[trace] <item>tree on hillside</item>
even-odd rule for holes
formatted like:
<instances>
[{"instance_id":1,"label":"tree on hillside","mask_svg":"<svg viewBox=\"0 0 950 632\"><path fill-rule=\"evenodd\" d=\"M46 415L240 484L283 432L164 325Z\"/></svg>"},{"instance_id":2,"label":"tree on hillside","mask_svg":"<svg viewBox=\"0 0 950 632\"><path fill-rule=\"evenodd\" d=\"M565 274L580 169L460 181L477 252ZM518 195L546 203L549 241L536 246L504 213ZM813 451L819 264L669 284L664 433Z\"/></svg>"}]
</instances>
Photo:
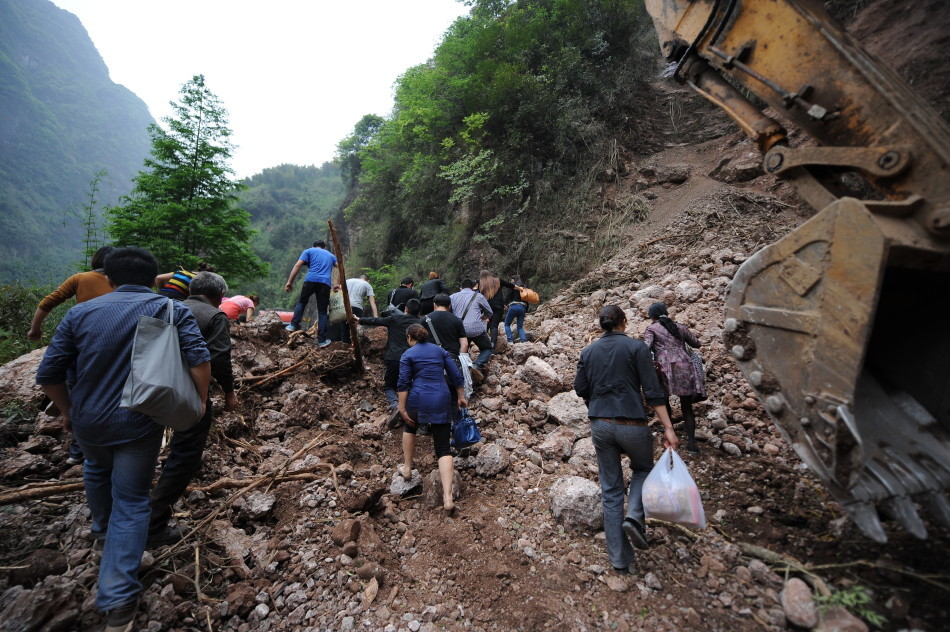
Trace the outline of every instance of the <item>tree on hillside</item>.
<instances>
[{"instance_id":1,"label":"tree on hillside","mask_svg":"<svg viewBox=\"0 0 950 632\"><path fill-rule=\"evenodd\" d=\"M348 190L352 189L355 185L359 176L361 167L360 156L360 151L367 146L386 120L376 114L367 114L356 124L352 133L337 144L337 159L340 165L342 179Z\"/></svg>"},{"instance_id":2,"label":"tree on hillside","mask_svg":"<svg viewBox=\"0 0 950 632\"><path fill-rule=\"evenodd\" d=\"M109 232L117 245L135 245L147 248L157 257L163 270L170 270L179 265L192 270L201 260L212 264L218 272L228 277L249 279L267 275L267 266L251 251L250 240L253 234L248 213L234 205L242 184L232 179L233 171L228 164L232 151L226 111L218 98L207 88L203 75L196 75L181 88L179 103L171 102L175 114L164 119L168 131L154 124L149 127L152 145L151 156L144 161L146 169L136 175L132 192L122 199L123 203L107 210Z\"/></svg>"}]
</instances>

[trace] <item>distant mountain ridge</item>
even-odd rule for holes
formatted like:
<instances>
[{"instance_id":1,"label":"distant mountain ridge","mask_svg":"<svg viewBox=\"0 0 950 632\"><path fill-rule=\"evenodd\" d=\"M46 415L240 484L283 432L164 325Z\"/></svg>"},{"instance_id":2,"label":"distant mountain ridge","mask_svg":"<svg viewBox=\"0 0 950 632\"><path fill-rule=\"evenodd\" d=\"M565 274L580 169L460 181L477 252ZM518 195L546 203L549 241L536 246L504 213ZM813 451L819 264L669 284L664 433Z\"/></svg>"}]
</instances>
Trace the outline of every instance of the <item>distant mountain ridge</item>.
<instances>
[{"instance_id":1,"label":"distant mountain ridge","mask_svg":"<svg viewBox=\"0 0 950 632\"><path fill-rule=\"evenodd\" d=\"M107 171L98 195L99 205L109 204L130 190L132 176L141 169L151 146L147 129L154 121L144 102L128 89L111 81L105 64L78 18L46 0L0 0L0 252L0 282L57 282L75 270L74 264L82 260L83 235L79 216L90 195L90 183L100 169Z\"/></svg>"}]
</instances>

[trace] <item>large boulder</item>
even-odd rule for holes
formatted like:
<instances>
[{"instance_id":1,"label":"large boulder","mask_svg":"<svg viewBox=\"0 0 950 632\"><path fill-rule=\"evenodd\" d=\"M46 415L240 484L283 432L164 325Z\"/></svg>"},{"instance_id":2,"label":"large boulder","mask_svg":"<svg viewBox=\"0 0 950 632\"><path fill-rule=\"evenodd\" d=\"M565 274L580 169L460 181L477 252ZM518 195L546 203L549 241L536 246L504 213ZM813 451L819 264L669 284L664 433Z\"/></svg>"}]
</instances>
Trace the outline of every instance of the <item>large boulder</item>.
<instances>
[{"instance_id":1,"label":"large boulder","mask_svg":"<svg viewBox=\"0 0 950 632\"><path fill-rule=\"evenodd\" d=\"M493 477L503 471L508 467L510 460L509 451L494 443L492 443L480 448L478 455L474 458L476 472L478 475L486 477Z\"/></svg>"},{"instance_id":2,"label":"large boulder","mask_svg":"<svg viewBox=\"0 0 950 632\"><path fill-rule=\"evenodd\" d=\"M549 400L547 410L549 418L562 426L569 428L573 431L577 437L589 437L591 433L587 407L583 400L572 391L566 391L556 395Z\"/></svg>"},{"instance_id":3,"label":"large boulder","mask_svg":"<svg viewBox=\"0 0 950 632\"><path fill-rule=\"evenodd\" d=\"M572 429L563 427L559 427L548 435L536 449L545 460L554 461L563 461L568 459L571 455L574 443L577 437Z\"/></svg>"},{"instance_id":4,"label":"large boulder","mask_svg":"<svg viewBox=\"0 0 950 632\"><path fill-rule=\"evenodd\" d=\"M698 281L686 279L680 282L674 289L675 294L678 300L684 303L693 303L697 301L703 296L704 290L703 286Z\"/></svg>"},{"instance_id":5,"label":"large boulder","mask_svg":"<svg viewBox=\"0 0 950 632\"><path fill-rule=\"evenodd\" d=\"M562 388L560 377L553 367L545 361L537 357L532 356L527 359L523 368L519 370L515 377L522 379L541 391L550 395L559 392Z\"/></svg>"},{"instance_id":6,"label":"large boulder","mask_svg":"<svg viewBox=\"0 0 950 632\"><path fill-rule=\"evenodd\" d=\"M560 478L553 484L550 492L552 513L555 518L567 528L582 530L600 530L603 526L603 516L600 486L592 481L578 476L565 476Z\"/></svg>"},{"instance_id":7,"label":"large boulder","mask_svg":"<svg viewBox=\"0 0 950 632\"><path fill-rule=\"evenodd\" d=\"M45 346L21 356L4 365L0 366L0 400L18 400L22 402L39 402L43 395L41 388L35 384L36 370L45 353Z\"/></svg>"},{"instance_id":8,"label":"large boulder","mask_svg":"<svg viewBox=\"0 0 950 632\"><path fill-rule=\"evenodd\" d=\"M549 352L546 346L542 343L530 342L513 344L510 353L512 360L518 364L523 364L529 357L538 357L542 358L547 356Z\"/></svg>"}]
</instances>

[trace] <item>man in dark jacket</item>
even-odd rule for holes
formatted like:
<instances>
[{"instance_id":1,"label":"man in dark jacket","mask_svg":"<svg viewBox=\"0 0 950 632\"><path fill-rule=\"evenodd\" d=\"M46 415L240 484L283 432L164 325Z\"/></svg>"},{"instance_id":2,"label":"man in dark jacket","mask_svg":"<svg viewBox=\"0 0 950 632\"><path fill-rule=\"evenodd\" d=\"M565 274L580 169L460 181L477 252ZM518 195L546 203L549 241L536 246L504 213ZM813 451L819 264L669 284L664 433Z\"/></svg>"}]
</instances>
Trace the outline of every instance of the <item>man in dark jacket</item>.
<instances>
[{"instance_id":1,"label":"man in dark jacket","mask_svg":"<svg viewBox=\"0 0 950 632\"><path fill-rule=\"evenodd\" d=\"M399 287L392 290L387 294L388 303L387 310L394 308L401 312L406 312L406 306L409 300L414 299L419 300L419 295L417 291L412 288L414 284L411 277L404 277L401 281Z\"/></svg>"},{"instance_id":2,"label":"man in dark jacket","mask_svg":"<svg viewBox=\"0 0 950 632\"><path fill-rule=\"evenodd\" d=\"M168 522L172 514L172 507L182 495L200 466L203 452L213 419L212 403L209 396L205 414L196 425L186 431L176 430L171 441L169 454L158 482L151 492L151 515L149 527L148 548L174 543L181 539L181 530L177 527L169 527ZM239 404L234 388L231 360L231 344L228 316L217 308L228 291L228 286L221 276L212 272L201 272L194 277L190 284L190 297L183 302L194 315L211 356L211 374L224 391L226 410L235 410Z\"/></svg>"},{"instance_id":3,"label":"man in dark jacket","mask_svg":"<svg viewBox=\"0 0 950 632\"><path fill-rule=\"evenodd\" d=\"M419 324L420 301L412 297L405 305L405 312L394 312L382 318L364 317L354 317L357 323L366 326L387 326L388 335L384 358L385 367L384 390L390 409L393 413L390 418L390 424L399 419L397 387L399 374L399 368L401 356L409 347L407 339L407 329L414 324Z\"/></svg>"}]
</instances>

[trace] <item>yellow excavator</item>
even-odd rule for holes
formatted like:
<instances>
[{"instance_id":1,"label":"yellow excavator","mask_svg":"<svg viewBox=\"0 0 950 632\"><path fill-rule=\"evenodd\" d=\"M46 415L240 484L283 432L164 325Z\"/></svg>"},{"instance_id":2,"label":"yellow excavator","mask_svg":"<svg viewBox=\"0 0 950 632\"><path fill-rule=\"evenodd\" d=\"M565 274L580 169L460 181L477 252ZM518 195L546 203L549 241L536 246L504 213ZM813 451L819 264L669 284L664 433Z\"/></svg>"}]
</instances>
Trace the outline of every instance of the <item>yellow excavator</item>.
<instances>
[{"instance_id":1,"label":"yellow excavator","mask_svg":"<svg viewBox=\"0 0 950 632\"><path fill-rule=\"evenodd\" d=\"M928 533L917 509L925 505L934 519L950 528L950 326L950 126L894 72L861 48L820 6L809 0L645 0L673 75L726 111L763 152L763 170L791 182L817 213L789 235L753 254L736 273L725 304L724 342L780 431L866 536L883 543L888 539L879 514L895 519L909 532L924 540ZM782 124L762 112L761 102L802 130L814 141L791 147Z\"/></svg>"}]
</instances>

